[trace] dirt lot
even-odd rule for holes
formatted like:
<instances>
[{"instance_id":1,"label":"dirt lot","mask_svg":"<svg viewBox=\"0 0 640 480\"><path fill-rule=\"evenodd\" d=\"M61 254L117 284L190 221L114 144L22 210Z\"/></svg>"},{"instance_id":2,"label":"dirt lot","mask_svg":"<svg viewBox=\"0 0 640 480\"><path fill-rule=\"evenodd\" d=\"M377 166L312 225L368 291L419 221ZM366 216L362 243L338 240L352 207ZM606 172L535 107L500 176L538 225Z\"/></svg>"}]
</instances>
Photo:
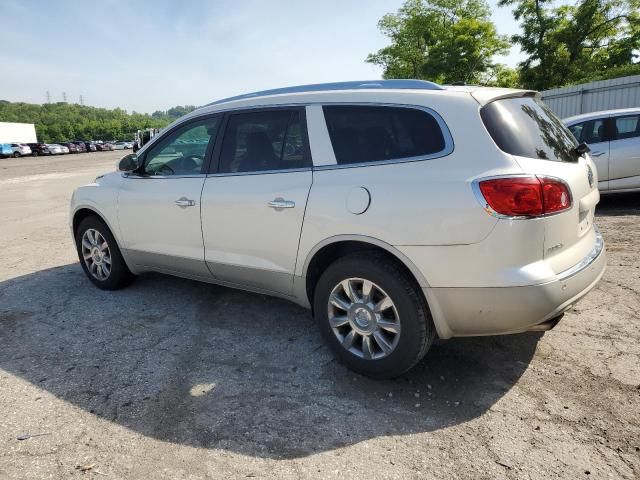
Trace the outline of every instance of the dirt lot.
<instances>
[{"instance_id":1,"label":"dirt lot","mask_svg":"<svg viewBox=\"0 0 640 480\"><path fill-rule=\"evenodd\" d=\"M99 291L86 280L77 262L67 225L68 203L73 188L112 168L121 151L50 158L0 160L0 478L108 478L112 479L201 478L640 478L640 194L604 199L597 220L607 242L609 268L602 282L550 333L453 340L435 346L422 364L401 379L378 383L353 374L337 364L322 343L308 312L285 301L158 275L144 275L129 289L112 293Z\"/></svg>"}]
</instances>

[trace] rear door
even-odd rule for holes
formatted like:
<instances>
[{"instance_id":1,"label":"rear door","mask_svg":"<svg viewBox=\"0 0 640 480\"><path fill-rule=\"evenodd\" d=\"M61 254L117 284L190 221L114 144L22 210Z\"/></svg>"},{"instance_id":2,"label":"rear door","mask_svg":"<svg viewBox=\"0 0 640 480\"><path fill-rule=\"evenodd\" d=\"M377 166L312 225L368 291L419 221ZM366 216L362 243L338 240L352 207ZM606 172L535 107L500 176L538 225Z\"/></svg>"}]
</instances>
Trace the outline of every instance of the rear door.
<instances>
[{"instance_id":1,"label":"rear door","mask_svg":"<svg viewBox=\"0 0 640 480\"><path fill-rule=\"evenodd\" d=\"M543 258L556 274L569 269L589 254L596 242L596 233L593 227L595 207L599 199L596 166L589 156L578 157L572 150L578 144L573 135L542 101L531 96L496 100L484 106L481 111L484 123L499 147L504 151L513 155L525 174L554 177L563 181L568 185L572 198L572 205L569 210L532 220L543 224L545 236L543 251Z\"/></svg>"},{"instance_id":2,"label":"rear door","mask_svg":"<svg viewBox=\"0 0 640 480\"><path fill-rule=\"evenodd\" d=\"M202 193L202 230L207 264L216 279L235 285L284 294L291 294L301 229L308 197L312 182L311 158L309 154L304 107L246 110L227 114L225 132L218 154L218 165L207 178Z\"/></svg>"},{"instance_id":3,"label":"rear door","mask_svg":"<svg viewBox=\"0 0 640 480\"><path fill-rule=\"evenodd\" d=\"M587 143L591 149L590 156L596 165L598 176L598 186L600 190L605 191L609 189L610 149L610 145L609 138L607 134L607 117L603 117L586 121L571 125L569 128L579 142Z\"/></svg>"},{"instance_id":4,"label":"rear door","mask_svg":"<svg viewBox=\"0 0 640 480\"><path fill-rule=\"evenodd\" d=\"M610 144L610 189L614 190L640 188L640 114L632 114L630 115L616 116L611 118L613 135Z\"/></svg>"}]
</instances>

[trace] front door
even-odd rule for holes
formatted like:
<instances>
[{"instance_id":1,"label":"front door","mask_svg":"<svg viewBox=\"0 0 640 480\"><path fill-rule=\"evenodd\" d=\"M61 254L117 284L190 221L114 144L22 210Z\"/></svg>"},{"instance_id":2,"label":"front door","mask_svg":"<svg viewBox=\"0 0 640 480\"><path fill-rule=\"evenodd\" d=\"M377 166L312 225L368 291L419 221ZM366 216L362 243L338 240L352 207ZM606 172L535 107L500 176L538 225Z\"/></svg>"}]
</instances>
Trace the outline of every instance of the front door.
<instances>
[{"instance_id":1,"label":"front door","mask_svg":"<svg viewBox=\"0 0 640 480\"><path fill-rule=\"evenodd\" d=\"M573 125L569 127L577 140L588 144L591 150L590 155L596 166L598 177L598 186L600 190L605 191L609 189L609 161L610 151L608 137L606 133L606 125L607 117L595 119Z\"/></svg>"},{"instance_id":2,"label":"front door","mask_svg":"<svg viewBox=\"0 0 640 480\"><path fill-rule=\"evenodd\" d=\"M308 151L303 108L279 108L240 112L229 114L219 157L218 168L206 179L202 196L202 226L206 261L215 278L236 285L285 294L291 293L301 229L307 200L312 181L311 161Z\"/></svg>"},{"instance_id":3,"label":"front door","mask_svg":"<svg viewBox=\"0 0 640 480\"><path fill-rule=\"evenodd\" d=\"M142 269L152 269L168 273L198 277L210 277L204 258L200 213L200 198L205 178L206 159L210 156L222 117L218 116L190 122L167 133L140 156L144 166L138 174L131 174L124 178L118 200L118 216L123 245L132 261Z\"/></svg>"},{"instance_id":4,"label":"front door","mask_svg":"<svg viewBox=\"0 0 640 480\"><path fill-rule=\"evenodd\" d=\"M610 143L611 147L610 152L610 190L625 189L635 189L640 188L640 114L633 114L631 115L618 116L612 118L613 126L613 137Z\"/></svg>"}]
</instances>

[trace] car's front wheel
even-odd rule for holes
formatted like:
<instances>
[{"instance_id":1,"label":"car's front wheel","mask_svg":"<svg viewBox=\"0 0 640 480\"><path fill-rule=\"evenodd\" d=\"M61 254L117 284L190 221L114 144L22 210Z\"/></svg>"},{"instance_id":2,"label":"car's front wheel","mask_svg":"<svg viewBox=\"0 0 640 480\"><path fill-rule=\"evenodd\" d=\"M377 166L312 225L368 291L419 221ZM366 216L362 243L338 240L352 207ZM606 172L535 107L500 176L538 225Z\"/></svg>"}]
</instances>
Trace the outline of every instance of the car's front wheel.
<instances>
[{"instance_id":1,"label":"car's front wheel","mask_svg":"<svg viewBox=\"0 0 640 480\"><path fill-rule=\"evenodd\" d=\"M429 310L416 282L395 260L376 252L363 252L349 255L339 259L329 266L321 276L316 286L314 301L314 311L322 334L340 361L353 370L372 377L387 378L398 376L410 369L425 355L435 336L435 331Z\"/></svg>"},{"instance_id":2,"label":"car's front wheel","mask_svg":"<svg viewBox=\"0 0 640 480\"><path fill-rule=\"evenodd\" d=\"M77 229L75 238L78 255L82 267L89 280L98 287L105 290L115 290L125 287L132 281L134 277L125 262L113 235L105 223L96 216L89 216L81 221Z\"/></svg>"},{"instance_id":3,"label":"car's front wheel","mask_svg":"<svg viewBox=\"0 0 640 480\"><path fill-rule=\"evenodd\" d=\"M18 152L14 152L13 155L14 158L18 158L22 155Z\"/></svg>"}]
</instances>

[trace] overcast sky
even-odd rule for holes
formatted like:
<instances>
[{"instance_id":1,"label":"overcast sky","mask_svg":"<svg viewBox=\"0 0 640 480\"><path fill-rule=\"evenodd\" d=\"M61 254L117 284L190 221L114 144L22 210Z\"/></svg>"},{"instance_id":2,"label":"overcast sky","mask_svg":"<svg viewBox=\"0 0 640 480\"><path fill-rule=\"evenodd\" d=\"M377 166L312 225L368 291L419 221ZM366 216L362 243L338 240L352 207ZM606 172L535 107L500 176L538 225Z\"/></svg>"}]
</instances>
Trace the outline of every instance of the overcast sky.
<instances>
[{"instance_id":1,"label":"overcast sky","mask_svg":"<svg viewBox=\"0 0 640 480\"><path fill-rule=\"evenodd\" d=\"M77 102L82 94L85 104L104 107L122 107L129 111L150 112L184 104L201 105L220 98L252 91L298 84L332 81L378 79L382 69L364 62L366 56L387 44L387 39L379 33L376 23L384 14L398 10L403 0L336 0L300 1L218 0L148 1L104 0L94 1L2 0L0 7L1 26L0 31L0 99L44 104L48 89L52 101L62 101L62 92L66 92L68 102ZM496 7L496 0L489 0L498 32L511 35L518 29L509 10ZM510 55L499 60L512 66L519 60L519 50L513 46Z\"/></svg>"}]
</instances>

